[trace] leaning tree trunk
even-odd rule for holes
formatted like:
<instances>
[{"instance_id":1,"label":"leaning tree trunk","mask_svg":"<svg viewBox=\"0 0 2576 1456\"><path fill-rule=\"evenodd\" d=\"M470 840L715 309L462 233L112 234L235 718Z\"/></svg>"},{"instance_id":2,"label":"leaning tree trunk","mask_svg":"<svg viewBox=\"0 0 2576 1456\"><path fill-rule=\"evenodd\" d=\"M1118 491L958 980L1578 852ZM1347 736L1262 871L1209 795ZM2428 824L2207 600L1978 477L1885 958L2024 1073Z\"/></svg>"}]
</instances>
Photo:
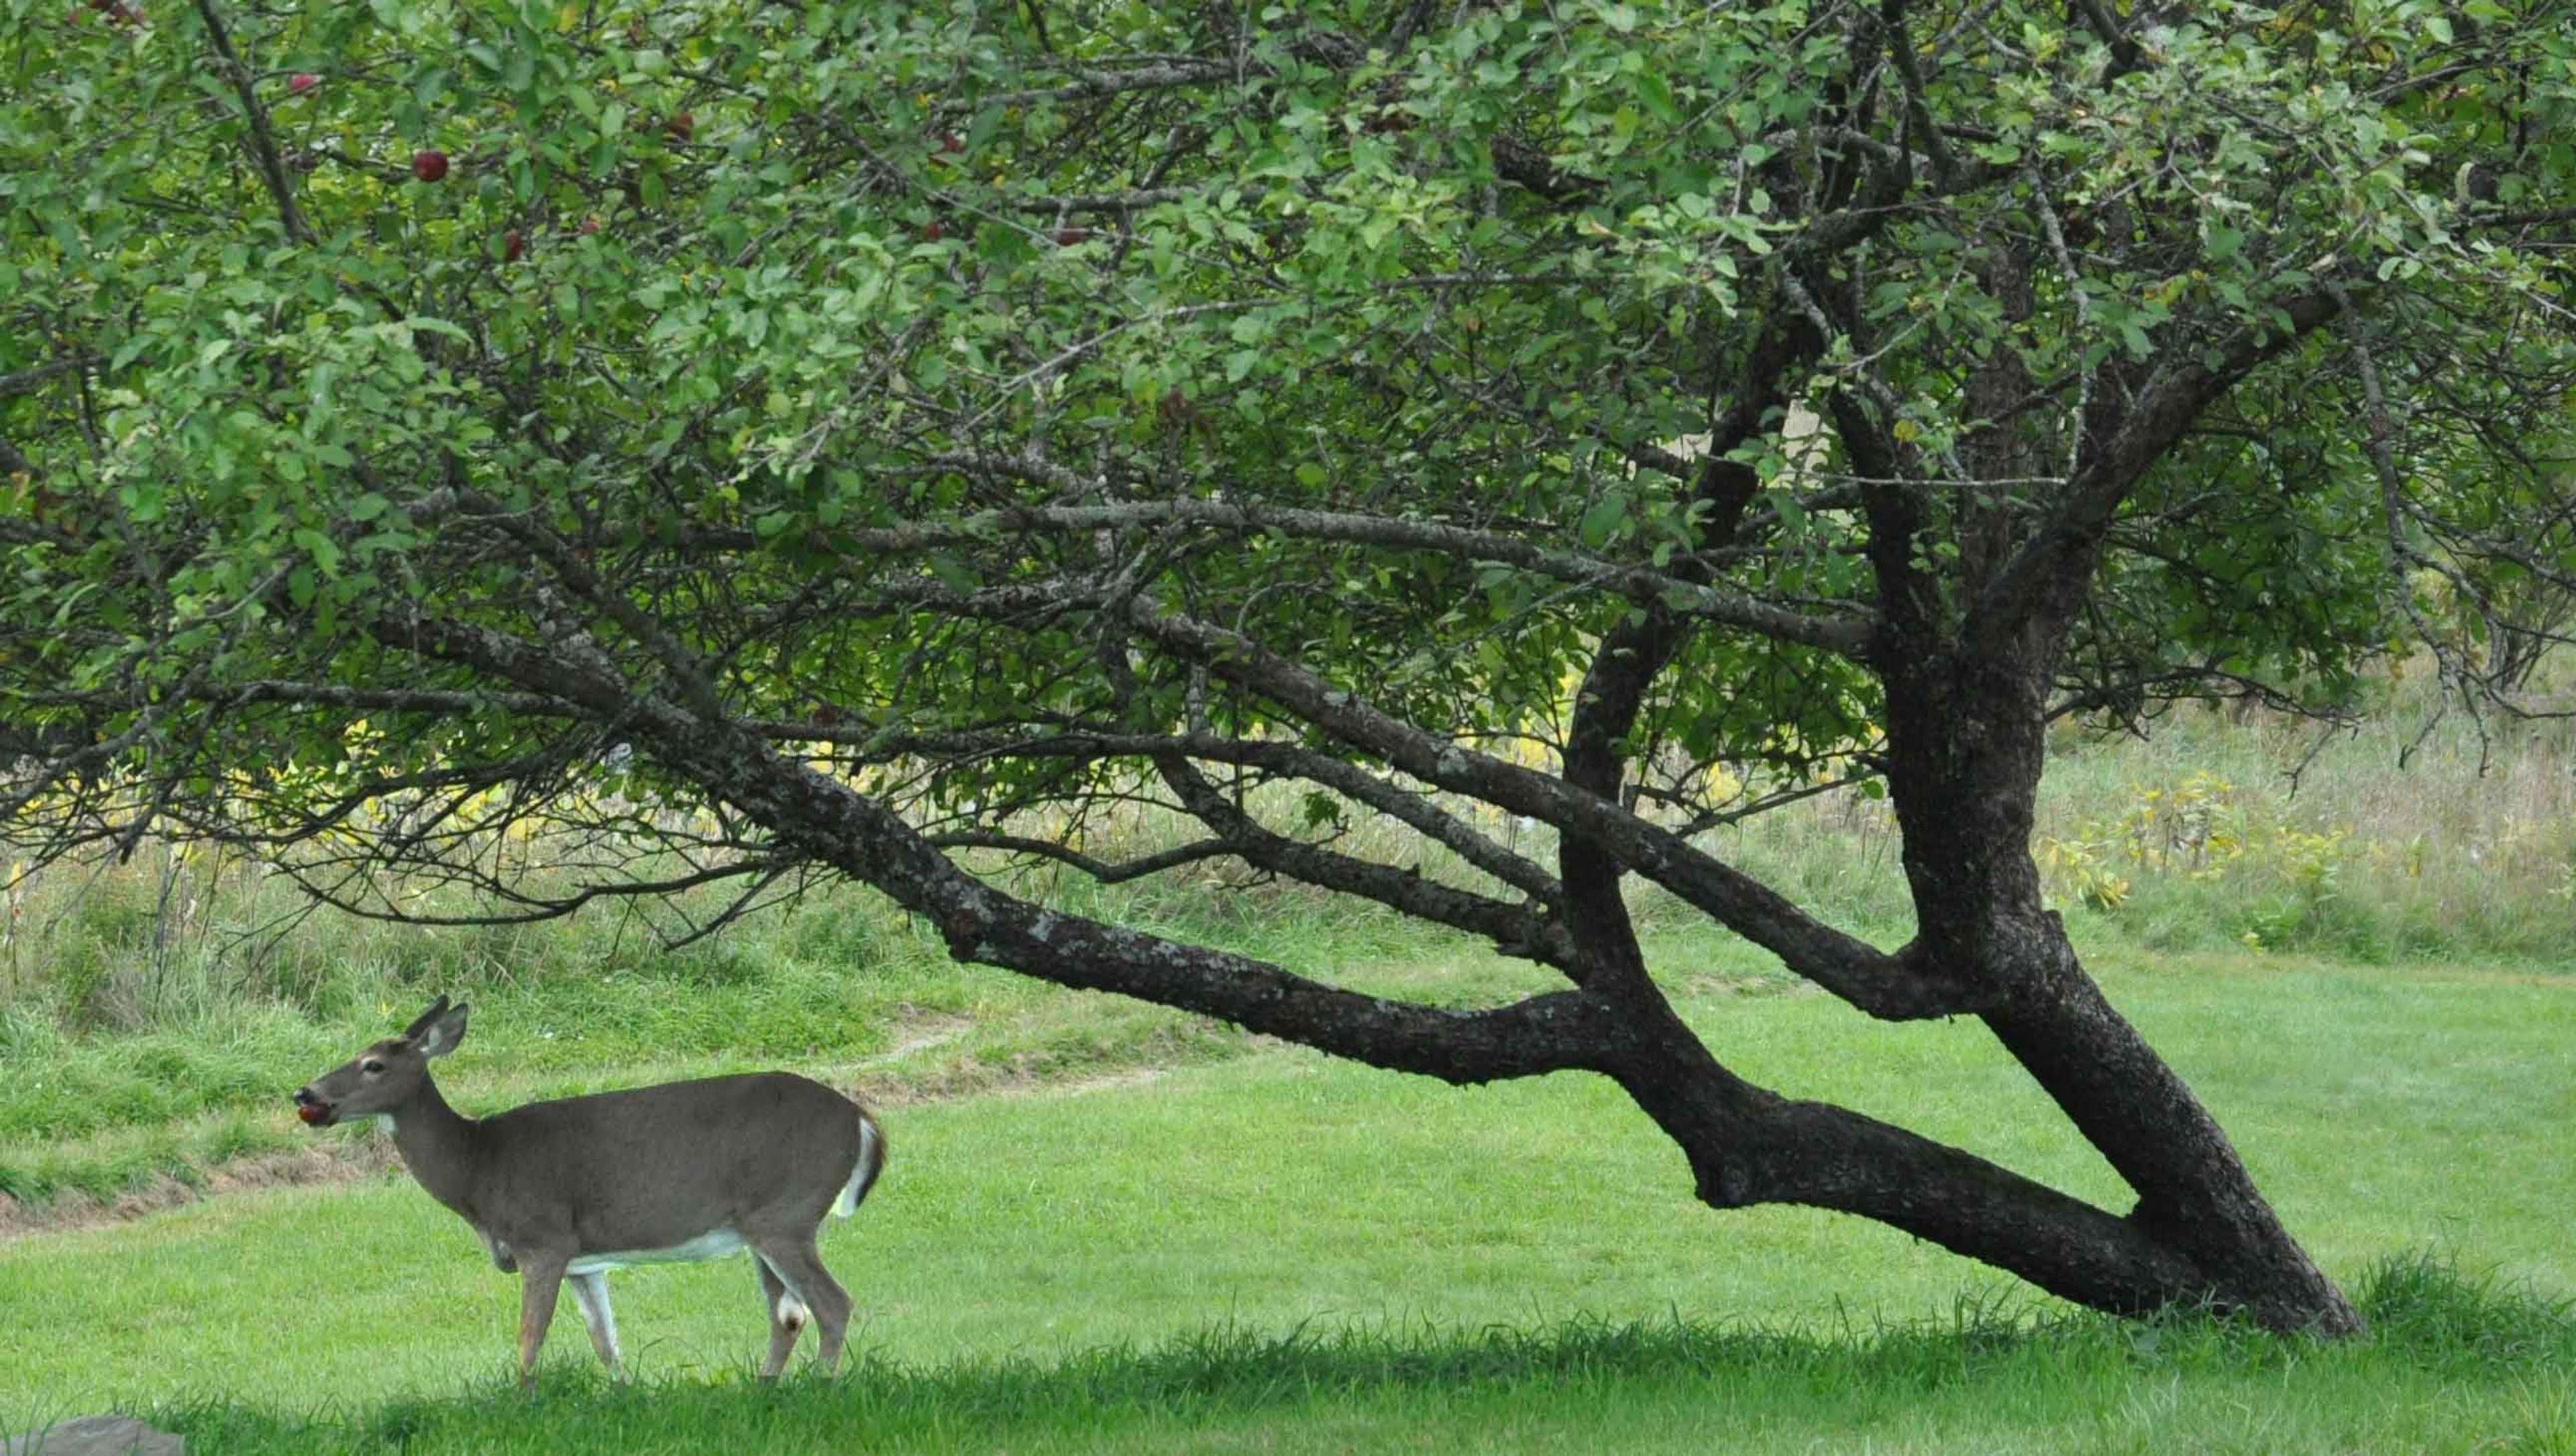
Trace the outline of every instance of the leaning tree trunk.
<instances>
[{"instance_id":1,"label":"leaning tree trunk","mask_svg":"<svg viewBox=\"0 0 2576 1456\"><path fill-rule=\"evenodd\" d=\"M1564 868L1570 919L1586 958L1585 993L1617 1004L1627 1044L1602 1066L1685 1152L1702 1202L1723 1209L1777 1201L1853 1213L1900 1228L2085 1306L2128 1315L2191 1304L2244 1312L2272 1330L2343 1334L2361 1327L2356 1313L2280 1226L2215 1121L2093 985L2040 896L2027 838L2037 778L2038 712L2014 729L1951 698L1924 752L1899 751L1899 809L1907 828L1907 869L1924 914L1924 933L1906 959L1922 971L1987 989L1979 1016L2139 1195L2126 1217L2057 1192L1977 1157L1840 1107L1785 1098L1734 1076L1680 1020L1647 976L1611 874L1570 839ZM1627 654L1603 653L1604 662L1629 663L1654 656L1651 629L1638 629ZM1614 688L1617 670L1596 674L1591 686Z\"/></svg>"},{"instance_id":2,"label":"leaning tree trunk","mask_svg":"<svg viewBox=\"0 0 2576 1456\"><path fill-rule=\"evenodd\" d=\"M1687 1154L1701 1200L1716 1208L1785 1201L1858 1214L1905 1229L2087 1306L2131 1315L2193 1302L2243 1311L2274 1330L2357 1331L2357 1314L2279 1225L2217 1123L2085 975L2056 915L2044 908L2029 847L2044 752L2044 683L2054 646L2040 628L2025 649L1965 663L1922 642L1887 655L1895 793L1922 933L1909 959L1915 971L1983 990L1981 1018L2140 1196L2133 1212L2121 1218L1960 1151L1834 1105L1788 1100L1734 1076L1688 1028L1653 984L1620 893L1621 865L1576 835L1560 851L1569 923L1580 958L1574 975L1587 994L1614 1002L1634 1041L1607 1069ZM1565 767L1567 782L1604 796L1617 794L1624 769L1619 751L1651 684L1677 654L1687 631L1658 612L1608 633L1576 698ZM1721 528L1742 494L1721 488L1711 490Z\"/></svg>"},{"instance_id":3,"label":"leaning tree trunk","mask_svg":"<svg viewBox=\"0 0 2576 1456\"><path fill-rule=\"evenodd\" d=\"M2210 1302L2245 1310L2270 1327L2345 1334L2361 1327L2357 1313L2283 1228L2222 1129L2185 1084L2108 1001L2083 969L2058 916L2045 907L2030 847L2044 757L2045 694L2056 635L2044 620L2006 648L1956 655L1922 645L1888 656L1890 787L1903 835L1904 865L1919 918L1917 955L1991 991L1979 1018L2138 1195L2124 1222L2191 1263Z\"/></svg>"}]
</instances>

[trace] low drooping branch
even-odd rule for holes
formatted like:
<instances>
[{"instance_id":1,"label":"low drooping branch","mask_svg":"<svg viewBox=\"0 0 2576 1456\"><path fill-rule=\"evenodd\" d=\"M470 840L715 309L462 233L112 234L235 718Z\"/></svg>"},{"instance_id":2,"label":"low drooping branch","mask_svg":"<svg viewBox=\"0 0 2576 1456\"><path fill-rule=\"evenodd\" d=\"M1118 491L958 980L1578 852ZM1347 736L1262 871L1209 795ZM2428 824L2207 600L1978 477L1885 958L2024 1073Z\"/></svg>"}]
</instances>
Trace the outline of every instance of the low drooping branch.
<instances>
[{"instance_id":1,"label":"low drooping branch","mask_svg":"<svg viewBox=\"0 0 2576 1456\"><path fill-rule=\"evenodd\" d=\"M1545 994L1488 1011L1453 1012L1379 998L1315 982L1247 957L1192 946L1032 905L972 879L928 848L899 819L835 781L775 758L759 741L735 729L698 727L649 714L652 750L798 844L932 920L957 956L1076 988L1113 992L1214 1017L1380 1067L1470 1084L1593 1066L1621 1045L1622 1030L1606 1005L1573 992Z\"/></svg>"},{"instance_id":2,"label":"low drooping branch","mask_svg":"<svg viewBox=\"0 0 2576 1456\"><path fill-rule=\"evenodd\" d=\"M836 780L781 757L755 731L730 720L709 721L575 661L499 631L410 613L380 625L378 636L527 689L548 684L581 704L587 713L630 731L640 747L711 794L767 825L783 847L872 885L934 924L955 955L1079 989L1108 991L1211 1016L1377 1066L1468 1084L1599 1065L1624 1044L1625 1031L1609 1006L1575 991L1542 995L1489 1011L1456 1012L1393 1001L1322 984L1245 956L1187 945L1032 904L967 875L890 810Z\"/></svg>"},{"instance_id":3,"label":"low drooping branch","mask_svg":"<svg viewBox=\"0 0 2576 1456\"><path fill-rule=\"evenodd\" d=\"M1892 1020L1937 1017L1974 1009L1981 993L1918 971L1910 962L1811 919L1776 892L1614 802L1519 765L1476 752L1402 722L1241 634L1135 604L1129 620L1137 632L1225 679L1267 696L1314 725L1425 782L1549 822L1565 834L1580 836L1773 954L1786 966L1872 1015Z\"/></svg>"},{"instance_id":4,"label":"low drooping branch","mask_svg":"<svg viewBox=\"0 0 2576 1456\"><path fill-rule=\"evenodd\" d=\"M1150 760L1171 753L1311 782L1399 821L1459 856L1462 861L1544 905L1562 901L1562 886L1537 863L1502 846L1420 792L1370 773L1357 765L1284 738L1237 738L1205 733L1163 735L1059 730L1033 732L899 732L863 725L758 720L749 725L771 742L829 742L859 749L859 762L882 762L915 754L966 763L991 758L1059 759L1089 762L1123 758Z\"/></svg>"}]
</instances>

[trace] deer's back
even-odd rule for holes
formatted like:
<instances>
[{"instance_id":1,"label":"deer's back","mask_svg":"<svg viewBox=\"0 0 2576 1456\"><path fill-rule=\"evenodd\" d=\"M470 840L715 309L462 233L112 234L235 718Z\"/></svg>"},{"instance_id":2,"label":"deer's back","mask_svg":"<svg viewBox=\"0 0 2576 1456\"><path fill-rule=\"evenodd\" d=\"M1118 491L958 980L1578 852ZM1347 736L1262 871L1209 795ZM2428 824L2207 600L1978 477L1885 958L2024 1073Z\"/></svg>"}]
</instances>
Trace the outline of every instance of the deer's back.
<instances>
[{"instance_id":1,"label":"deer's back","mask_svg":"<svg viewBox=\"0 0 2576 1456\"><path fill-rule=\"evenodd\" d=\"M575 1253L628 1252L643 1256L704 1240L712 1233L817 1222L850 1177L862 1151L861 1114L855 1103L819 1083L790 1073L760 1073L681 1082L533 1103L484 1119L475 1129L485 1162L472 1217L486 1232L513 1246L569 1246Z\"/></svg>"}]
</instances>

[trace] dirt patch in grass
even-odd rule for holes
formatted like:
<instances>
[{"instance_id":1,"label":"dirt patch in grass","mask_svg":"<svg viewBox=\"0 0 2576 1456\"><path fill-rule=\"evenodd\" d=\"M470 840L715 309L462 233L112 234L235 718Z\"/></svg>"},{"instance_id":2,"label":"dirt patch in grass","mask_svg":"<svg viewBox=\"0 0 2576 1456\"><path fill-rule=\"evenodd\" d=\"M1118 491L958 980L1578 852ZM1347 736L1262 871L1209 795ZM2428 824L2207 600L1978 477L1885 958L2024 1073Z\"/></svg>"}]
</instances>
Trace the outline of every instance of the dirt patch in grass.
<instances>
[{"instance_id":1,"label":"dirt patch in grass","mask_svg":"<svg viewBox=\"0 0 2576 1456\"><path fill-rule=\"evenodd\" d=\"M907 1019L905 1036L885 1051L865 1059L858 1065L862 1067L873 1067L901 1062L912 1056L962 1039L973 1029L975 1022L972 1017L961 1015L918 1017Z\"/></svg>"},{"instance_id":2,"label":"dirt patch in grass","mask_svg":"<svg viewBox=\"0 0 2576 1456\"><path fill-rule=\"evenodd\" d=\"M262 1151L222 1162L206 1170L200 1184L162 1174L107 1199L70 1191L41 1203L27 1203L0 1193L0 1239L119 1223L214 1196L278 1187L353 1181L383 1173L399 1163L389 1139L335 1139L296 1149Z\"/></svg>"},{"instance_id":3,"label":"dirt patch in grass","mask_svg":"<svg viewBox=\"0 0 2576 1456\"><path fill-rule=\"evenodd\" d=\"M1090 1087L1147 1081L1162 1074L1157 1067L1136 1067L1085 1076L1065 1068L1040 1069L1026 1059L1016 1057L993 1062L968 1058L914 1076L898 1077L857 1069L825 1080L873 1108L896 1108L958 1101L976 1097L1066 1092Z\"/></svg>"}]
</instances>

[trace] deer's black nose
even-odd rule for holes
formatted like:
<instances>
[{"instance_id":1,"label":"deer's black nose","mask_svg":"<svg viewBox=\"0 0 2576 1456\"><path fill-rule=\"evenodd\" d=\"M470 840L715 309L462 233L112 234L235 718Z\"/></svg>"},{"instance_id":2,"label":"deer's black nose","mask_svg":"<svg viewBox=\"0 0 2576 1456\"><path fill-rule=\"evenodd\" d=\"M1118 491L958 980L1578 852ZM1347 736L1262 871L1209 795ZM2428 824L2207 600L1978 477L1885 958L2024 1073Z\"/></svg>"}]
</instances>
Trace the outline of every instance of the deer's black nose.
<instances>
[{"instance_id":1,"label":"deer's black nose","mask_svg":"<svg viewBox=\"0 0 2576 1456\"><path fill-rule=\"evenodd\" d=\"M319 1100L309 1087L297 1089L293 1096L293 1100L296 1105L301 1106L316 1104Z\"/></svg>"}]
</instances>

